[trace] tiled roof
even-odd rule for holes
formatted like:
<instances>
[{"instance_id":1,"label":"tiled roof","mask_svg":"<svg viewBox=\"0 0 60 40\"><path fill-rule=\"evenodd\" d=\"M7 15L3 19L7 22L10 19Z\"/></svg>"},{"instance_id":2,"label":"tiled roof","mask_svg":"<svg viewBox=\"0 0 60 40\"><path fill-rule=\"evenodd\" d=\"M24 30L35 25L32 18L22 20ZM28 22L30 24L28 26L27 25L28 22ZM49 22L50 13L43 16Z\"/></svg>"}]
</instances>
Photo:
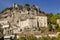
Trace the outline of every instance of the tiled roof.
<instances>
[{"instance_id":1,"label":"tiled roof","mask_svg":"<svg viewBox=\"0 0 60 40\"><path fill-rule=\"evenodd\" d=\"M48 32L48 34L56 34L56 32Z\"/></svg>"},{"instance_id":2,"label":"tiled roof","mask_svg":"<svg viewBox=\"0 0 60 40\"><path fill-rule=\"evenodd\" d=\"M41 13L39 14L37 15L39 16L47 16L45 14Z\"/></svg>"}]
</instances>

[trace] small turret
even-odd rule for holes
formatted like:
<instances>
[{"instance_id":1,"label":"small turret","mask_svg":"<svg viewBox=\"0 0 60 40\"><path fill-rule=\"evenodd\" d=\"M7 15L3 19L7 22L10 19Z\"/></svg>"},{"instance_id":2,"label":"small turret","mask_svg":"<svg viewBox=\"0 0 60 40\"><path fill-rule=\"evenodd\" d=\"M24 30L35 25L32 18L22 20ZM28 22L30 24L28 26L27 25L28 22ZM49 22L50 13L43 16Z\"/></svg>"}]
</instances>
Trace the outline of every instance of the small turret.
<instances>
[{"instance_id":1,"label":"small turret","mask_svg":"<svg viewBox=\"0 0 60 40\"><path fill-rule=\"evenodd\" d=\"M17 8L18 6L15 2L13 5L13 8Z\"/></svg>"}]
</instances>

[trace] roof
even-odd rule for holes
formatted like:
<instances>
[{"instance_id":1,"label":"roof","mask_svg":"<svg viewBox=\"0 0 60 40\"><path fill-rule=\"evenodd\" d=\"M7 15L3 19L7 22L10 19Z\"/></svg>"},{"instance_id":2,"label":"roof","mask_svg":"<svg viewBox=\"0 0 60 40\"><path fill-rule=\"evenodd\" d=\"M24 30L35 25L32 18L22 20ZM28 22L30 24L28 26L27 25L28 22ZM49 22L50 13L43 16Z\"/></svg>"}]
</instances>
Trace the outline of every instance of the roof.
<instances>
[{"instance_id":1,"label":"roof","mask_svg":"<svg viewBox=\"0 0 60 40\"><path fill-rule=\"evenodd\" d=\"M48 34L58 34L55 32L48 32Z\"/></svg>"},{"instance_id":2,"label":"roof","mask_svg":"<svg viewBox=\"0 0 60 40\"><path fill-rule=\"evenodd\" d=\"M45 14L41 13L39 14L37 15L39 16L47 16Z\"/></svg>"}]
</instances>

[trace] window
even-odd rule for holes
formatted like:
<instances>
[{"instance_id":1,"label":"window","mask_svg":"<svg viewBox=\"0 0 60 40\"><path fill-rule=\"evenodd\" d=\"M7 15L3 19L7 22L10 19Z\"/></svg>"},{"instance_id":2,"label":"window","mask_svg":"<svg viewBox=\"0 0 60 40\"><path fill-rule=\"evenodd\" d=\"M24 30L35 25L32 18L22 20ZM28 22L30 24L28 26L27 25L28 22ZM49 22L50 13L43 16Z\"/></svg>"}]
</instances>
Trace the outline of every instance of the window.
<instances>
[{"instance_id":1,"label":"window","mask_svg":"<svg viewBox=\"0 0 60 40\"><path fill-rule=\"evenodd\" d=\"M20 33L22 30L23 29L20 29Z\"/></svg>"},{"instance_id":2,"label":"window","mask_svg":"<svg viewBox=\"0 0 60 40\"><path fill-rule=\"evenodd\" d=\"M20 12L21 14L21 11Z\"/></svg>"},{"instance_id":3,"label":"window","mask_svg":"<svg viewBox=\"0 0 60 40\"><path fill-rule=\"evenodd\" d=\"M17 24L19 21L20 20L17 20Z\"/></svg>"}]
</instances>

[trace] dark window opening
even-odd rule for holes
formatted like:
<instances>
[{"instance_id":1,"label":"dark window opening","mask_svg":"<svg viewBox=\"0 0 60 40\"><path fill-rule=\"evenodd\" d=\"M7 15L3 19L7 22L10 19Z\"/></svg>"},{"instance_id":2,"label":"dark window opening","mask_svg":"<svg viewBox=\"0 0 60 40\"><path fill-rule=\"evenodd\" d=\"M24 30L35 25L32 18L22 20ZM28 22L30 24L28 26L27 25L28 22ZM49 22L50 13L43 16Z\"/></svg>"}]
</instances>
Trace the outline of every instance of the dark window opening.
<instances>
[{"instance_id":1,"label":"dark window opening","mask_svg":"<svg viewBox=\"0 0 60 40\"><path fill-rule=\"evenodd\" d=\"M22 29L19 30L22 31Z\"/></svg>"}]
</instances>

